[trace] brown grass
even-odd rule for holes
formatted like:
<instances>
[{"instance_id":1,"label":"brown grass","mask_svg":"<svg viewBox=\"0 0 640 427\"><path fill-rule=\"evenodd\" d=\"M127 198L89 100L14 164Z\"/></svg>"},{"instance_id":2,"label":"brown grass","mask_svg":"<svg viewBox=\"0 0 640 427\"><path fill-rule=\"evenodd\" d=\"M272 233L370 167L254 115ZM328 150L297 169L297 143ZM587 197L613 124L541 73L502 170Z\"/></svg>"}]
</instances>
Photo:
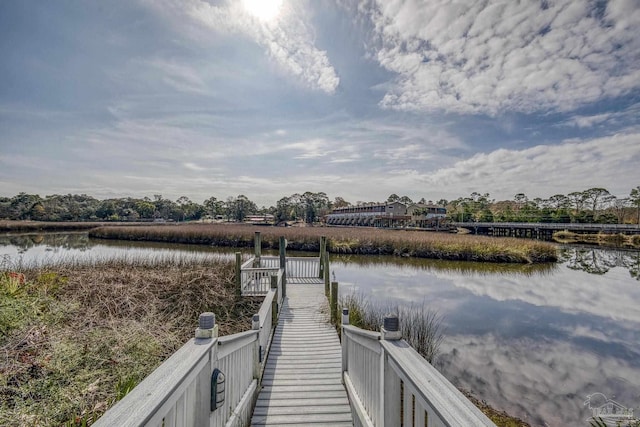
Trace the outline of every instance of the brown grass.
<instances>
[{"instance_id":1,"label":"brown grass","mask_svg":"<svg viewBox=\"0 0 640 427\"><path fill-rule=\"evenodd\" d=\"M531 240L415 231L404 231L367 228L344 228L314 227L300 228L256 227L241 225L200 224L149 226L141 227L108 227L95 229L90 232L90 237L113 239L198 244L233 247L248 247L253 245L253 236L255 231L261 231L263 248L278 248L278 240L281 235L287 238L289 250L310 251L319 251L319 236L328 236L328 250L333 253L350 254L370 254L469 261L530 263L556 261L557 257L556 248L553 244Z\"/></svg>"},{"instance_id":2,"label":"brown grass","mask_svg":"<svg viewBox=\"0 0 640 427\"><path fill-rule=\"evenodd\" d=\"M13 282L7 273L0 274L0 425L79 425L96 419L119 398L146 376L193 335L200 312L214 311L222 335L250 329L250 315L258 311L260 300L237 299L234 292L233 265L227 261L195 260L175 262L106 261L88 266L72 264L25 270L26 283L20 286Z\"/></svg>"},{"instance_id":3,"label":"brown grass","mask_svg":"<svg viewBox=\"0 0 640 427\"><path fill-rule=\"evenodd\" d=\"M499 411L489 405L486 401L478 399L473 393L467 390L461 389L459 390L477 407L499 427L530 427L530 424L521 419L512 416L503 411Z\"/></svg>"},{"instance_id":4,"label":"brown grass","mask_svg":"<svg viewBox=\"0 0 640 427\"><path fill-rule=\"evenodd\" d=\"M136 226L153 225L153 223L106 222L67 222L61 221L57 222L39 221L20 221L0 220L0 232L20 232L43 231L61 231L88 230L99 227L112 226Z\"/></svg>"}]
</instances>

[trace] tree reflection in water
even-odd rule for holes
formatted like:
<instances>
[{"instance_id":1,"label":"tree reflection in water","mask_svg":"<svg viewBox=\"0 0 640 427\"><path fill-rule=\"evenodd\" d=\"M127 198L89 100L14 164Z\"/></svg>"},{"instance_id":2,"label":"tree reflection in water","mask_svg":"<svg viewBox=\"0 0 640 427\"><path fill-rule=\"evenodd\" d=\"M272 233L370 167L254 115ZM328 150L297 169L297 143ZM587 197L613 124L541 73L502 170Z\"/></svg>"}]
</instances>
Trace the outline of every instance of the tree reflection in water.
<instances>
[{"instance_id":1,"label":"tree reflection in water","mask_svg":"<svg viewBox=\"0 0 640 427\"><path fill-rule=\"evenodd\" d=\"M629 271L631 277L640 281L640 251L621 249L611 249L603 250L597 247L579 246L581 247L565 247L560 250L560 260L564 262L569 269L584 271L588 273L602 275L606 273L611 269L616 267L625 268Z\"/></svg>"},{"instance_id":2,"label":"tree reflection in water","mask_svg":"<svg viewBox=\"0 0 640 427\"><path fill-rule=\"evenodd\" d=\"M11 245L17 248L19 254L23 254L33 247L40 246L46 246L48 251L56 251L60 249L85 251L91 249L91 245L87 232L78 232L76 233L66 232L60 233L45 233L23 234L8 234L0 235L0 246L7 246Z\"/></svg>"}]
</instances>

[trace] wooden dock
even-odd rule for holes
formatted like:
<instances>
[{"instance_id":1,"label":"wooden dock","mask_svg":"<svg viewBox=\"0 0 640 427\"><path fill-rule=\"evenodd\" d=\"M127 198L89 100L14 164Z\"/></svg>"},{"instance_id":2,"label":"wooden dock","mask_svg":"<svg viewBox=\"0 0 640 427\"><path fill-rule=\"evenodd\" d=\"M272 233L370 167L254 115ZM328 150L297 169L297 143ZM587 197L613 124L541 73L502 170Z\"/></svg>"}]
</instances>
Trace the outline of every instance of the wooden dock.
<instances>
[{"instance_id":1,"label":"wooden dock","mask_svg":"<svg viewBox=\"0 0 640 427\"><path fill-rule=\"evenodd\" d=\"M351 410L345 389L342 383L342 350L336 331L328 322L329 310L323 287L322 279L310 279L298 280L292 279L287 284L287 297L284 302L265 367L262 385L253 414L251 425L258 426L268 425L289 426L353 426Z\"/></svg>"},{"instance_id":2,"label":"wooden dock","mask_svg":"<svg viewBox=\"0 0 640 427\"><path fill-rule=\"evenodd\" d=\"M262 426L393 426L406 425L480 427L496 426L445 378L401 338L399 318L392 315L385 318L380 332L366 331L350 325L348 309L342 312L342 345L329 321L329 310L325 293L330 295L331 317L337 321L338 282L329 282L329 260L324 237L320 243L320 257L285 257L286 240L280 237L280 257L262 257L260 253L260 235L256 233L256 256L243 264L240 253L236 254L236 281L238 295L265 295L263 303L252 319L252 330L218 338L214 312L200 314L196 335L93 424L97 427L137 427Z\"/></svg>"}]
</instances>

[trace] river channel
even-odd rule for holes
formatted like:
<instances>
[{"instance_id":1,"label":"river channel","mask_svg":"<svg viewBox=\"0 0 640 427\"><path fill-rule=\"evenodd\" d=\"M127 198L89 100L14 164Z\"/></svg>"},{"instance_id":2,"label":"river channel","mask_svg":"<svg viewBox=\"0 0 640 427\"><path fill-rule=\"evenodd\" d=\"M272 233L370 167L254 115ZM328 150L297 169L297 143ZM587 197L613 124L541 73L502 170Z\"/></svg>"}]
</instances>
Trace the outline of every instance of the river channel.
<instances>
[{"instance_id":1,"label":"river channel","mask_svg":"<svg viewBox=\"0 0 640 427\"><path fill-rule=\"evenodd\" d=\"M471 391L475 396L536 426L588 426L591 407L601 404L599 394L589 400L588 396L599 392L640 416L640 252L582 247L563 247L561 263L535 266L460 262L370 256L331 256L331 267L343 293L355 292L382 304L426 304L442 315L445 335L435 366L455 385ZM50 234L0 235L0 260L7 265L39 263L52 263L61 258L92 260L105 257L194 256L232 258L232 250L196 246L110 241L89 239L86 233L54 233Z\"/></svg>"}]
</instances>

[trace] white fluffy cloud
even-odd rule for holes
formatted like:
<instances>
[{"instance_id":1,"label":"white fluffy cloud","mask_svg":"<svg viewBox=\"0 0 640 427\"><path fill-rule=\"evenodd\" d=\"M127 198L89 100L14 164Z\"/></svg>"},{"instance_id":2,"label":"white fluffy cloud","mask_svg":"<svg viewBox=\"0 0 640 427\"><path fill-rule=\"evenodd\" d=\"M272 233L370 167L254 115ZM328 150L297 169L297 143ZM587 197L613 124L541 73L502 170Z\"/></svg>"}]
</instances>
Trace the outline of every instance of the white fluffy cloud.
<instances>
[{"instance_id":1,"label":"white fluffy cloud","mask_svg":"<svg viewBox=\"0 0 640 427\"><path fill-rule=\"evenodd\" d=\"M570 140L558 145L540 145L520 150L502 148L486 154L480 153L423 177L423 181L430 186L455 189L459 195L480 189L491 189L492 196L510 198L517 193L528 189L535 188L539 196L544 197L571 189L578 191L595 186L607 188L612 194L626 195L637 178L640 161L640 133L632 132L584 141Z\"/></svg>"},{"instance_id":2,"label":"white fluffy cloud","mask_svg":"<svg viewBox=\"0 0 640 427\"><path fill-rule=\"evenodd\" d=\"M192 18L216 31L220 31L232 34L241 34L247 36L264 48L267 54L287 73L295 76L310 88L330 93L334 93L339 84L339 79L325 52L315 47L313 29L305 16L304 6L296 2L285 2L276 18L268 21L262 20L245 10L242 2L233 0L226 2L221 6L216 6L201 0L191 0L187 11Z\"/></svg>"},{"instance_id":3,"label":"white fluffy cloud","mask_svg":"<svg viewBox=\"0 0 640 427\"><path fill-rule=\"evenodd\" d=\"M547 109L566 111L604 98L621 96L640 88L640 39L636 36L640 24L640 8L637 0L611 0L604 5L590 0L455 2L448 0L421 1L413 0L378 0L361 2L358 10L373 22L375 41L370 47L370 55L385 68L396 73L397 78L380 103L383 107L406 110L497 113L501 111L531 112Z\"/></svg>"}]
</instances>

